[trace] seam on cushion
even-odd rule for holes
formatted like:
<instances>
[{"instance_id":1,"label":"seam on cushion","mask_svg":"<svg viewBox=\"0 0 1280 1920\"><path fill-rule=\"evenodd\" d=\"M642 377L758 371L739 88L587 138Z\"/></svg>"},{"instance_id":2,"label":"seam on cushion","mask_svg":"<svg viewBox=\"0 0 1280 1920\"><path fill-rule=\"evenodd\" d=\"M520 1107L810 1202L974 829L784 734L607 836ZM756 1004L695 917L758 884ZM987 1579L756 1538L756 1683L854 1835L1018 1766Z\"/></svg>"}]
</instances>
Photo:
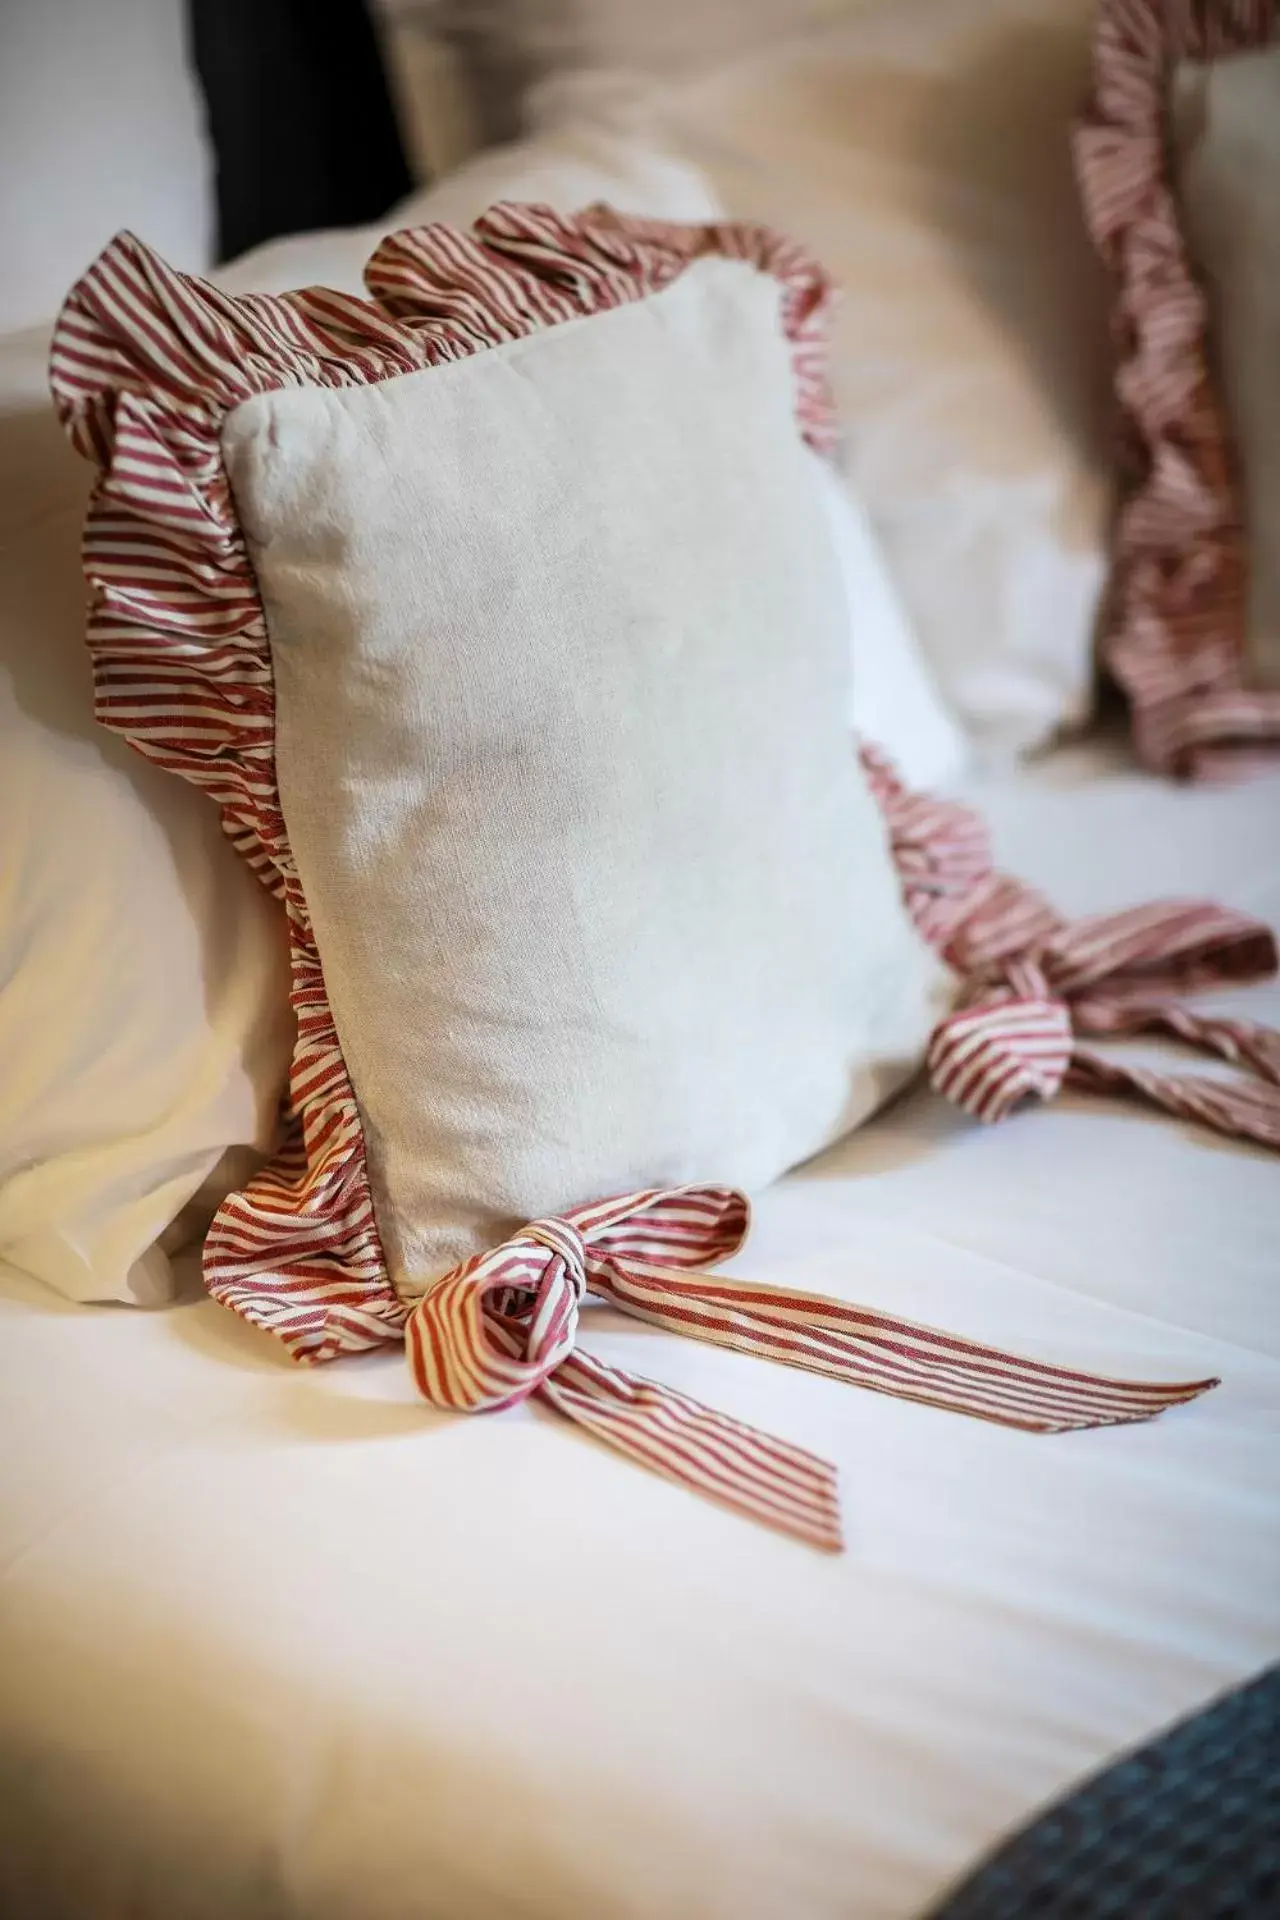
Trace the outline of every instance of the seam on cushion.
<instances>
[{"instance_id":1,"label":"seam on cushion","mask_svg":"<svg viewBox=\"0 0 1280 1920\"><path fill-rule=\"evenodd\" d=\"M291 997L298 1022L280 1150L249 1184L220 1206L205 1242L205 1281L214 1297L253 1324L278 1335L297 1359L322 1360L400 1338L407 1310L392 1285L375 1221L359 1105L343 1058L275 780L275 685L262 599L221 456L223 419L247 398L295 386L364 386L447 362L645 297L672 283L694 260L715 255L741 260L780 282L782 328L791 348L798 427L819 453L835 448L835 417L824 375L829 282L804 250L761 227L725 222L694 226L624 218L601 206L569 219L544 208L507 203L491 209L466 232L438 226L389 235L365 267L370 302L316 288L278 296L234 296L173 270L132 234L117 235L69 294L54 333L49 376L59 416L77 450L99 467L83 538L97 718L147 756L210 794L233 844L286 910L291 946Z\"/></svg>"},{"instance_id":2,"label":"seam on cushion","mask_svg":"<svg viewBox=\"0 0 1280 1920\"><path fill-rule=\"evenodd\" d=\"M1072 138L1086 221L1101 257L1119 278L1111 322L1119 360L1115 380L1124 430L1124 486L1100 654L1130 703L1138 757L1155 770L1194 777L1237 775L1280 751L1280 693L1247 686L1244 516L1227 406L1210 369L1207 307L1182 234L1169 154L1167 86L1178 59L1212 60L1269 43L1280 24L1280 0L1102 0L1095 32L1093 97Z\"/></svg>"}]
</instances>

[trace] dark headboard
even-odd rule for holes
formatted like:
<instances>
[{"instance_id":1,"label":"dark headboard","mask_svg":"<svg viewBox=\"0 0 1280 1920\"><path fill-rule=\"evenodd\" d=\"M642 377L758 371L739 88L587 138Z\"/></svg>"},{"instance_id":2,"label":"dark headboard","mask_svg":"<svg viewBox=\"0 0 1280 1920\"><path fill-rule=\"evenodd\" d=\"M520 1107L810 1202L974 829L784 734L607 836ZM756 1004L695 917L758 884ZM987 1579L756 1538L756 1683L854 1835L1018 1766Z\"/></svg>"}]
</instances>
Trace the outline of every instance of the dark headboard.
<instances>
[{"instance_id":1,"label":"dark headboard","mask_svg":"<svg viewBox=\"0 0 1280 1920\"><path fill-rule=\"evenodd\" d=\"M217 161L218 256L222 261L280 234L374 221L412 185L376 33L363 0L187 0L192 61L205 96L209 133Z\"/></svg>"}]
</instances>

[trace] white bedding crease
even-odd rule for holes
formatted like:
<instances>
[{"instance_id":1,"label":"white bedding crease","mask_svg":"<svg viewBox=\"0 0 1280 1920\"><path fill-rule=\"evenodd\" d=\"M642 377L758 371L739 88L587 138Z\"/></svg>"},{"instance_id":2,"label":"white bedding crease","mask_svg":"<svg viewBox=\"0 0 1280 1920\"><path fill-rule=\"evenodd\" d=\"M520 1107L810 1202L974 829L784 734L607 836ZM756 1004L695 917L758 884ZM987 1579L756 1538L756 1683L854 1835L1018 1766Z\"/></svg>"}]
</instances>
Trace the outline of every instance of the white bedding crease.
<instances>
[{"instance_id":1,"label":"white bedding crease","mask_svg":"<svg viewBox=\"0 0 1280 1920\"><path fill-rule=\"evenodd\" d=\"M592 1312L591 1349L812 1447L839 1462L849 1540L843 1559L816 1556L627 1465L537 1408L466 1420L431 1415L393 1352L306 1373L199 1294L164 1314L72 1307L9 1271L0 1293L0 1911L39 1920L567 1920L908 1920L1051 1795L1280 1655L1280 1326L1275 1301L1280 1188L1274 1157L1151 1114L1077 1096L984 1131L921 1091L759 1198L752 1240L732 1270L869 1302L1023 1351L1132 1376L1219 1373L1218 1390L1148 1426L1036 1438L840 1386ZM1002 864L1044 885L1066 911L1106 908L1159 893L1205 893L1278 921L1280 782L1194 793L1158 785L1093 747L979 789ZM1223 998L1262 1020L1280 1015L1275 988Z\"/></svg>"}]
</instances>

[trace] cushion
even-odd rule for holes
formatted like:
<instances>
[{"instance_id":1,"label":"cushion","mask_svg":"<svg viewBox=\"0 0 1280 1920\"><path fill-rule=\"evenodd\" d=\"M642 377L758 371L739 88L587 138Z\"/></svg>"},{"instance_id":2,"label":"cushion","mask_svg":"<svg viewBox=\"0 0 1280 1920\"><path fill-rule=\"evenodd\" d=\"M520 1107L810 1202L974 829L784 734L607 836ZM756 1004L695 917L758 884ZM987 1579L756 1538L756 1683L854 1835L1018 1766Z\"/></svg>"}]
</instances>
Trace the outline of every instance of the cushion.
<instances>
[{"instance_id":1,"label":"cushion","mask_svg":"<svg viewBox=\"0 0 1280 1920\"><path fill-rule=\"evenodd\" d=\"M187 9L181 0L6 0L0 12L0 175L9 185L0 207L0 333L55 316L66 288L89 254L120 226L130 225L181 267L200 271L213 257L212 155L203 127L203 103L186 52Z\"/></svg>"},{"instance_id":2,"label":"cushion","mask_svg":"<svg viewBox=\"0 0 1280 1920\"><path fill-rule=\"evenodd\" d=\"M1075 140L1084 203L1098 248L1115 273L1116 384L1130 449L1102 649L1108 666L1130 702L1138 748L1151 767L1194 777L1233 773L1280 748L1280 588L1274 531L1280 501L1280 385L1275 370L1280 310L1280 240L1274 188L1280 118L1280 20L1273 0L1167 9L1153 0L1105 0L1097 20L1094 93Z\"/></svg>"},{"instance_id":3,"label":"cushion","mask_svg":"<svg viewBox=\"0 0 1280 1920\"><path fill-rule=\"evenodd\" d=\"M39 328L0 340L0 1003L0 1251L6 1259L73 1298L156 1302L169 1296L174 1283L165 1249L203 1226L217 1201L256 1167L271 1146L293 1038L283 915L231 850L206 799L131 753L122 740L94 724L79 548L88 478L58 429L47 392L48 332Z\"/></svg>"},{"instance_id":4,"label":"cushion","mask_svg":"<svg viewBox=\"0 0 1280 1920\"><path fill-rule=\"evenodd\" d=\"M219 796L231 827L289 899L300 1032L292 1082L300 1136L244 1203L257 1224L225 1208L206 1260L216 1290L256 1318L280 1323L279 1271L340 1250L354 1311L293 1300L302 1345L358 1341L440 1272L521 1222L612 1191L713 1177L757 1186L851 1128L916 1070L948 987L902 907L882 819L860 773L846 726L848 656L842 579L793 408L820 442L828 423L811 357L825 289L814 268L756 230L683 227L508 207L485 216L475 236L437 228L393 236L369 263L376 306L321 293L240 302L173 275L137 241L116 241L69 299L55 356L55 390L82 446L112 460L113 487L91 521L86 562L116 645L95 644L100 683L157 672L156 712L128 720L134 739ZM202 534L182 588L142 609L133 597L139 545L167 540L171 514ZM130 479L146 469L188 476L173 507ZM115 509L123 487L136 528L122 537ZM212 367L200 344L211 327L226 344ZM213 653L188 643L213 627Z\"/></svg>"},{"instance_id":5,"label":"cushion","mask_svg":"<svg viewBox=\"0 0 1280 1920\"><path fill-rule=\"evenodd\" d=\"M1255 684L1280 688L1280 419L1280 10L1273 9L1273 41L1217 60L1182 61L1175 79L1173 119L1184 229L1209 302L1211 366L1220 388L1239 464L1248 555L1247 660Z\"/></svg>"},{"instance_id":6,"label":"cushion","mask_svg":"<svg viewBox=\"0 0 1280 1920\"><path fill-rule=\"evenodd\" d=\"M732 217L765 220L809 244L842 289L831 357L850 480L870 514L912 625L946 699L990 759L1031 749L1087 719L1093 701L1095 624L1102 581L1112 489L1105 289L1078 207L1068 146L1071 121L1088 78L1087 0L896 0L892 6L859 7L828 27L655 94L652 111L661 136L702 166Z\"/></svg>"},{"instance_id":7,"label":"cushion","mask_svg":"<svg viewBox=\"0 0 1280 1920\"><path fill-rule=\"evenodd\" d=\"M851 664L848 715L857 737L879 744L911 787L944 791L958 784L970 763L970 747L964 732L944 702L909 621L866 510L848 480L829 460L810 452L810 459L844 580Z\"/></svg>"},{"instance_id":8,"label":"cushion","mask_svg":"<svg viewBox=\"0 0 1280 1920\"><path fill-rule=\"evenodd\" d=\"M1276 962L1266 928L1195 901L1071 923L991 868L981 832L963 809L911 795L870 747L855 754L843 715L849 661L843 588L810 458L833 434L820 358L828 285L804 254L759 227L662 223L505 205L465 232L440 226L391 236L368 263L369 303L326 290L237 300L173 272L129 235L118 238L69 296L53 351L54 390L74 441L102 468L85 539L101 708L140 747L219 799L228 832L288 908L298 1026L287 1139L274 1164L224 1204L206 1243L205 1274L216 1296L312 1359L404 1336L414 1380L435 1406L484 1412L536 1395L627 1455L824 1551L842 1544L831 1463L576 1349L579 1309L588 1290L641 1319L845 1381L1037 1432L1149 1418L1214 1384L1107 1380L1008 1355L838 1301L696 1276L744 1239L746 1193L857 1122L927 1058L937 1086L986 1120L1073 1083L1149 1102L1276 1147L1280 1142L1273 1036L1233 1020L1198 1021L1169 998L1179 985L1256 977ZM1169 1034L1243 1064L1259 1084L1181 1079L1108 1061L1076 1038L1138 1031Z\"/></svg>"}]
</instances>

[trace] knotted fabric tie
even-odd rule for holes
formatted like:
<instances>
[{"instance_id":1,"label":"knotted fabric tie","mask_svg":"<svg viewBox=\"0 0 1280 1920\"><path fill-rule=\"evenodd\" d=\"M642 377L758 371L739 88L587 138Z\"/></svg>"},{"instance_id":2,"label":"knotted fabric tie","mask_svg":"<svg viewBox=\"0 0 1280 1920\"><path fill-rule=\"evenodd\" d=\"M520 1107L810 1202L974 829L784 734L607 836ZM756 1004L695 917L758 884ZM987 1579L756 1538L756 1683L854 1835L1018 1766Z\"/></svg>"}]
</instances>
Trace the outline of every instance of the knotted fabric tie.
<instances>
[{"instance_id":1,"label":"knotted fabric tie","mask_svg":"<svg viewBox=\"0 0 1280 1920\"><path fill-rule=\"evenodd\" d=\"M1217 1384L1213 1379L1164 1384L1113 1380L1021 1358L879 1312L802 1292L764 1287L697 1271L736 1252L745 1238L750 1212L745 1195L729 1187L695 1186L634 1193L530 1224L499 1248L475 1256L436 1282L411 1311L405 1333L412 1372L423 1397L440 1408L462 1411L497 1410L535 1396L641 1463L793 1537L830 1551L842 1548L835 1469L829 1462L677 1392L590 1357L576 1345L580 1304L588 1290L627 1313L662 1328L890 1394L1038 1433L1142 1421Z\"/></svg>"},{"instance_id":2,"label":"knotted fabric tie","mask_svg":"<svg viewBox=\"0 0 1280 1920\"><path fill-rule=\"evenodd\" d=\"M1209 902L1173 900L1068 922L1034 889L994 870L982 821L961 805L909 792L875 748L862 747L862 764L886 818L907 907L919 929L962 978L958 1007L933 1034L926 1063L935 1089L980 1121L1002 1120L1027 1098L1049 1100L1067 1083L1093 1093L1134 1099L1272 1149L1280 1149L1280 1033L1243 1019L1204 1017L1181 1005L1177 994L1270 978L1278 967L1275 936L1266 925ZM1225 1079L1125 1065L1081 1044L1083 1038L1142 1036L1170 1039L1240 1067L1246 1076Z\"/></svg>"}]
</instances>

